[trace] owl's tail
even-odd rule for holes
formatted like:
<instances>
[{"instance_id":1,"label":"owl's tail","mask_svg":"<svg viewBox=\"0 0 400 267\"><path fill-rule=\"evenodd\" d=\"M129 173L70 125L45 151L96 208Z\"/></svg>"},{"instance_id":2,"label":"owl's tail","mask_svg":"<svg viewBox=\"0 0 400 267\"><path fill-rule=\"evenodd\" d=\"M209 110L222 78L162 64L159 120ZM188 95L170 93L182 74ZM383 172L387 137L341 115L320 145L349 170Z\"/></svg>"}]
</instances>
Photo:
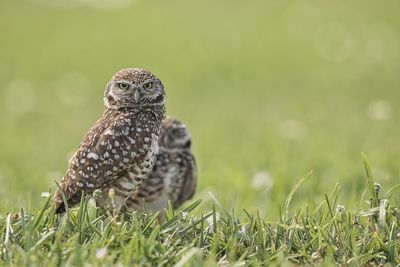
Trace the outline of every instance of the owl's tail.
<instances>
[{"instance_id":1,"label":"owl's tail","mask_svg":"<svg viewBox=\"0 0 400 267\"><path fill-rule=\"evenodd\" d=\"M56 214L61 214L65 212L66 211L64 202L62 205L61 203L61 205L57 207L56 212Z\"/></svg>"},{"instance_id":2,"label":"owl's tail","mask_svg":"<svg viewBox=\"0 0 400 267\"><path fill-rule=\"evenodd\" d=\"M53 202L54 201L56 205L56 209L55 213L58 214L64 213L66 210L65 204L63 200L62 195L60 191L60 189L58 189L55 194L53 198Z\"/></svg>"},{"instance_id":3,"label":"owl's tail","mask_svg":"<svg viewBox=\"0 0 400 267\"><path fill-rule=\"evenodd\" d=\"M70 187L67 184L61 183L54 195L53 200L56 206L56 214L60 214L66 212L67 208L70 207L74 206L75 204L80 202L81 193L77 192L76 192ZM65 196L66 201L65 201L63 196Z\"/></svg>"}]
</instances>

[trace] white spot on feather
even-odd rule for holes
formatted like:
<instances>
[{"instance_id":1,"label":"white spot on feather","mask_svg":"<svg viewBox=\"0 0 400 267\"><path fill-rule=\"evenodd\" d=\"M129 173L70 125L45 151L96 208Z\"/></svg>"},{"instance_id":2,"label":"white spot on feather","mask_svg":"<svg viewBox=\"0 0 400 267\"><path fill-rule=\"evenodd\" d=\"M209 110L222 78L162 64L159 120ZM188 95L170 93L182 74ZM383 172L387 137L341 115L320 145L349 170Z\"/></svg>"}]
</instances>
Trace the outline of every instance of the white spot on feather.
<instances>
[{"instance_id":1,"label":"white spot on feather","mask_svg":"<svg viewBox=\"0 0 400 267\"><path fill-rule=\"evenodd\" d=\"M119 184L126 189L130 190L134 189L136 185L131 181L129 180L125 177L124 177L119 180Z\"/></svg>"},{"instance_id":2,"label":"white spot on feather","mask_svg":"<svg viewBox=\"0 0 400 267\"><path fill-rule=\"evenodd\" d=\"M114 131L111 129L107 129L104 133L104 135L114 135Z\"/></svg>"},{"instance_id":3,"label":"white spot on feather","mask_svg":"<svg viewBox=\"0 0 400 267\"><path fill-rule=\"evenodd\" d=\"M94 160L98 160L99 156L98 154L91 152L87 155L87 158L93 158Z\"/></svg>"}]
</instances>

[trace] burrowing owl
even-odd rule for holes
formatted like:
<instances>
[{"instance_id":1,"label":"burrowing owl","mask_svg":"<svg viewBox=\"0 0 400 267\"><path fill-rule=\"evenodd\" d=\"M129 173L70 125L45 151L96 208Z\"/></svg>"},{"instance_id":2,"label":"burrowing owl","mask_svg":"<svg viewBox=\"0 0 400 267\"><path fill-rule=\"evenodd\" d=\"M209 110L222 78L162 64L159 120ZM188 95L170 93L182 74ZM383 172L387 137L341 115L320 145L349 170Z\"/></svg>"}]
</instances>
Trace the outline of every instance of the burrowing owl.
<instances>
[{"instance_id":1,"label":"burrowing owl","mask_svg":"<svg viewBox=\"0 0 400 267\"><path fill-rule=\"evenodd\" d=\"M184 202L190 199L194 194L196 188L197 178L197 171L195 159L191 150L192 145L190 136L185 125L176 119L166 118L162 124L159 142L159 153L155 164L153 170L150 175L145 181L137 192L136 196L132 196L126 203L130 209L141 210L144 205L149 209L153 211L160 211L167 206L168 200L170 200L174 208L178 207Z\"/></svg>"},{"instance_id":2,"label":"burrowing owl","mask_svg":"<svg viewBox=\"0 0 400 267\"><path fill-rule=\"evenodd\" d=\"M106 109L102 116L87 133L80 146L69 162L67 171L60 184L70 206L80 201L82 193L92 193L95 189L105 189L112 184L124 189L129 194L120 197L121 201L135 192L142 182L149 174L153 167L158 149L158 142L161 124L165 116L165 105L166 97L162 83L157 77L148 71L136 68L129 68L118 71L107 84L104 96L104 101ZM59 189L54 197L58 213L65 211L64 203Z\"/></svg>"}]
</instances>

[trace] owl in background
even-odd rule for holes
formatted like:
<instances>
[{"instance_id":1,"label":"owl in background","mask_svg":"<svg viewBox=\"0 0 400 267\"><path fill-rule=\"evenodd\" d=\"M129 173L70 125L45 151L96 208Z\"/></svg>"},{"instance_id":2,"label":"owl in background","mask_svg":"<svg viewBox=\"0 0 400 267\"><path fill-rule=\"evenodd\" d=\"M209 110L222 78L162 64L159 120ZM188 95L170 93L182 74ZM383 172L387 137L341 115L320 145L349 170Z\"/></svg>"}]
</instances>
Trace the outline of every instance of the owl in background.
<instances>
[{"instance_id":1,"label":"owl in background","mask_svg":"<svg viewBox=\"0 0 400 267\"><path fill-rule=\"evenodd\" d=\"M144 181L137 193L127 200L126 204L130 210L141 210L145 207L154 212L161 211L167 206L169 200L174 208L178 208L186 201L191 199L195 193L197 181L197 171L195 158L192 152L192 144L191 137L185 124L174 118L166 118L162 123L159 141L159 150L154 167L148 178Z\"/></svg>"}]
</instances>

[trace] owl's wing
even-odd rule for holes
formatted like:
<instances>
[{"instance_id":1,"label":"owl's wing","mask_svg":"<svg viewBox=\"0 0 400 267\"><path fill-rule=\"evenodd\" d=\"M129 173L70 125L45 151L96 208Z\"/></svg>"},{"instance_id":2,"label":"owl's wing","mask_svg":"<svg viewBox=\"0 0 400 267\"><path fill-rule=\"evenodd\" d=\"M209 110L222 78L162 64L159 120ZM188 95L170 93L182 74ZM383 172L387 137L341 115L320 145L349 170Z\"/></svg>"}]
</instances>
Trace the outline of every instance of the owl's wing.
<instances>
[{"instance_id":1,"label":"owl's wing","mask_svg":"<svg viewBox=\"0 0 400 267\"><path fill-rule=\"evenodd\" d=\"M173 203L174 208L178 208L181 205L186 201L191 199L194 195L196 189L197 183L197 168L195 159L190 153L187 157L187 160L188 164L186 170L187 171L183 173L183 185L177 200L173 202Z\"/></svg>"},{"instance_id":2,"label":"owl's wing","mask_svg":"<svg viewBox=\"0 0 400 267\"><path fill-rule=\"evenodd\" d=\"M87 194L92 192L97 189L102 188L108 185L113 181L123 176L128 168L135 166L144 158L151 144L156 126L146 124L147 131L137 125L133 126L127 125L126 120L129 118L121 118L118 120L114 120L112 124L107 127L94 126L85 138L80 147L71 160L66 174L61 182L60 186L66 196L69 206L79 202L83 191ZM57 190L54 200L56 203L58 214L65 210L64 204L60 190ZM103 130L98 135L100 129Z\"/></svg>"}]
</instances>

